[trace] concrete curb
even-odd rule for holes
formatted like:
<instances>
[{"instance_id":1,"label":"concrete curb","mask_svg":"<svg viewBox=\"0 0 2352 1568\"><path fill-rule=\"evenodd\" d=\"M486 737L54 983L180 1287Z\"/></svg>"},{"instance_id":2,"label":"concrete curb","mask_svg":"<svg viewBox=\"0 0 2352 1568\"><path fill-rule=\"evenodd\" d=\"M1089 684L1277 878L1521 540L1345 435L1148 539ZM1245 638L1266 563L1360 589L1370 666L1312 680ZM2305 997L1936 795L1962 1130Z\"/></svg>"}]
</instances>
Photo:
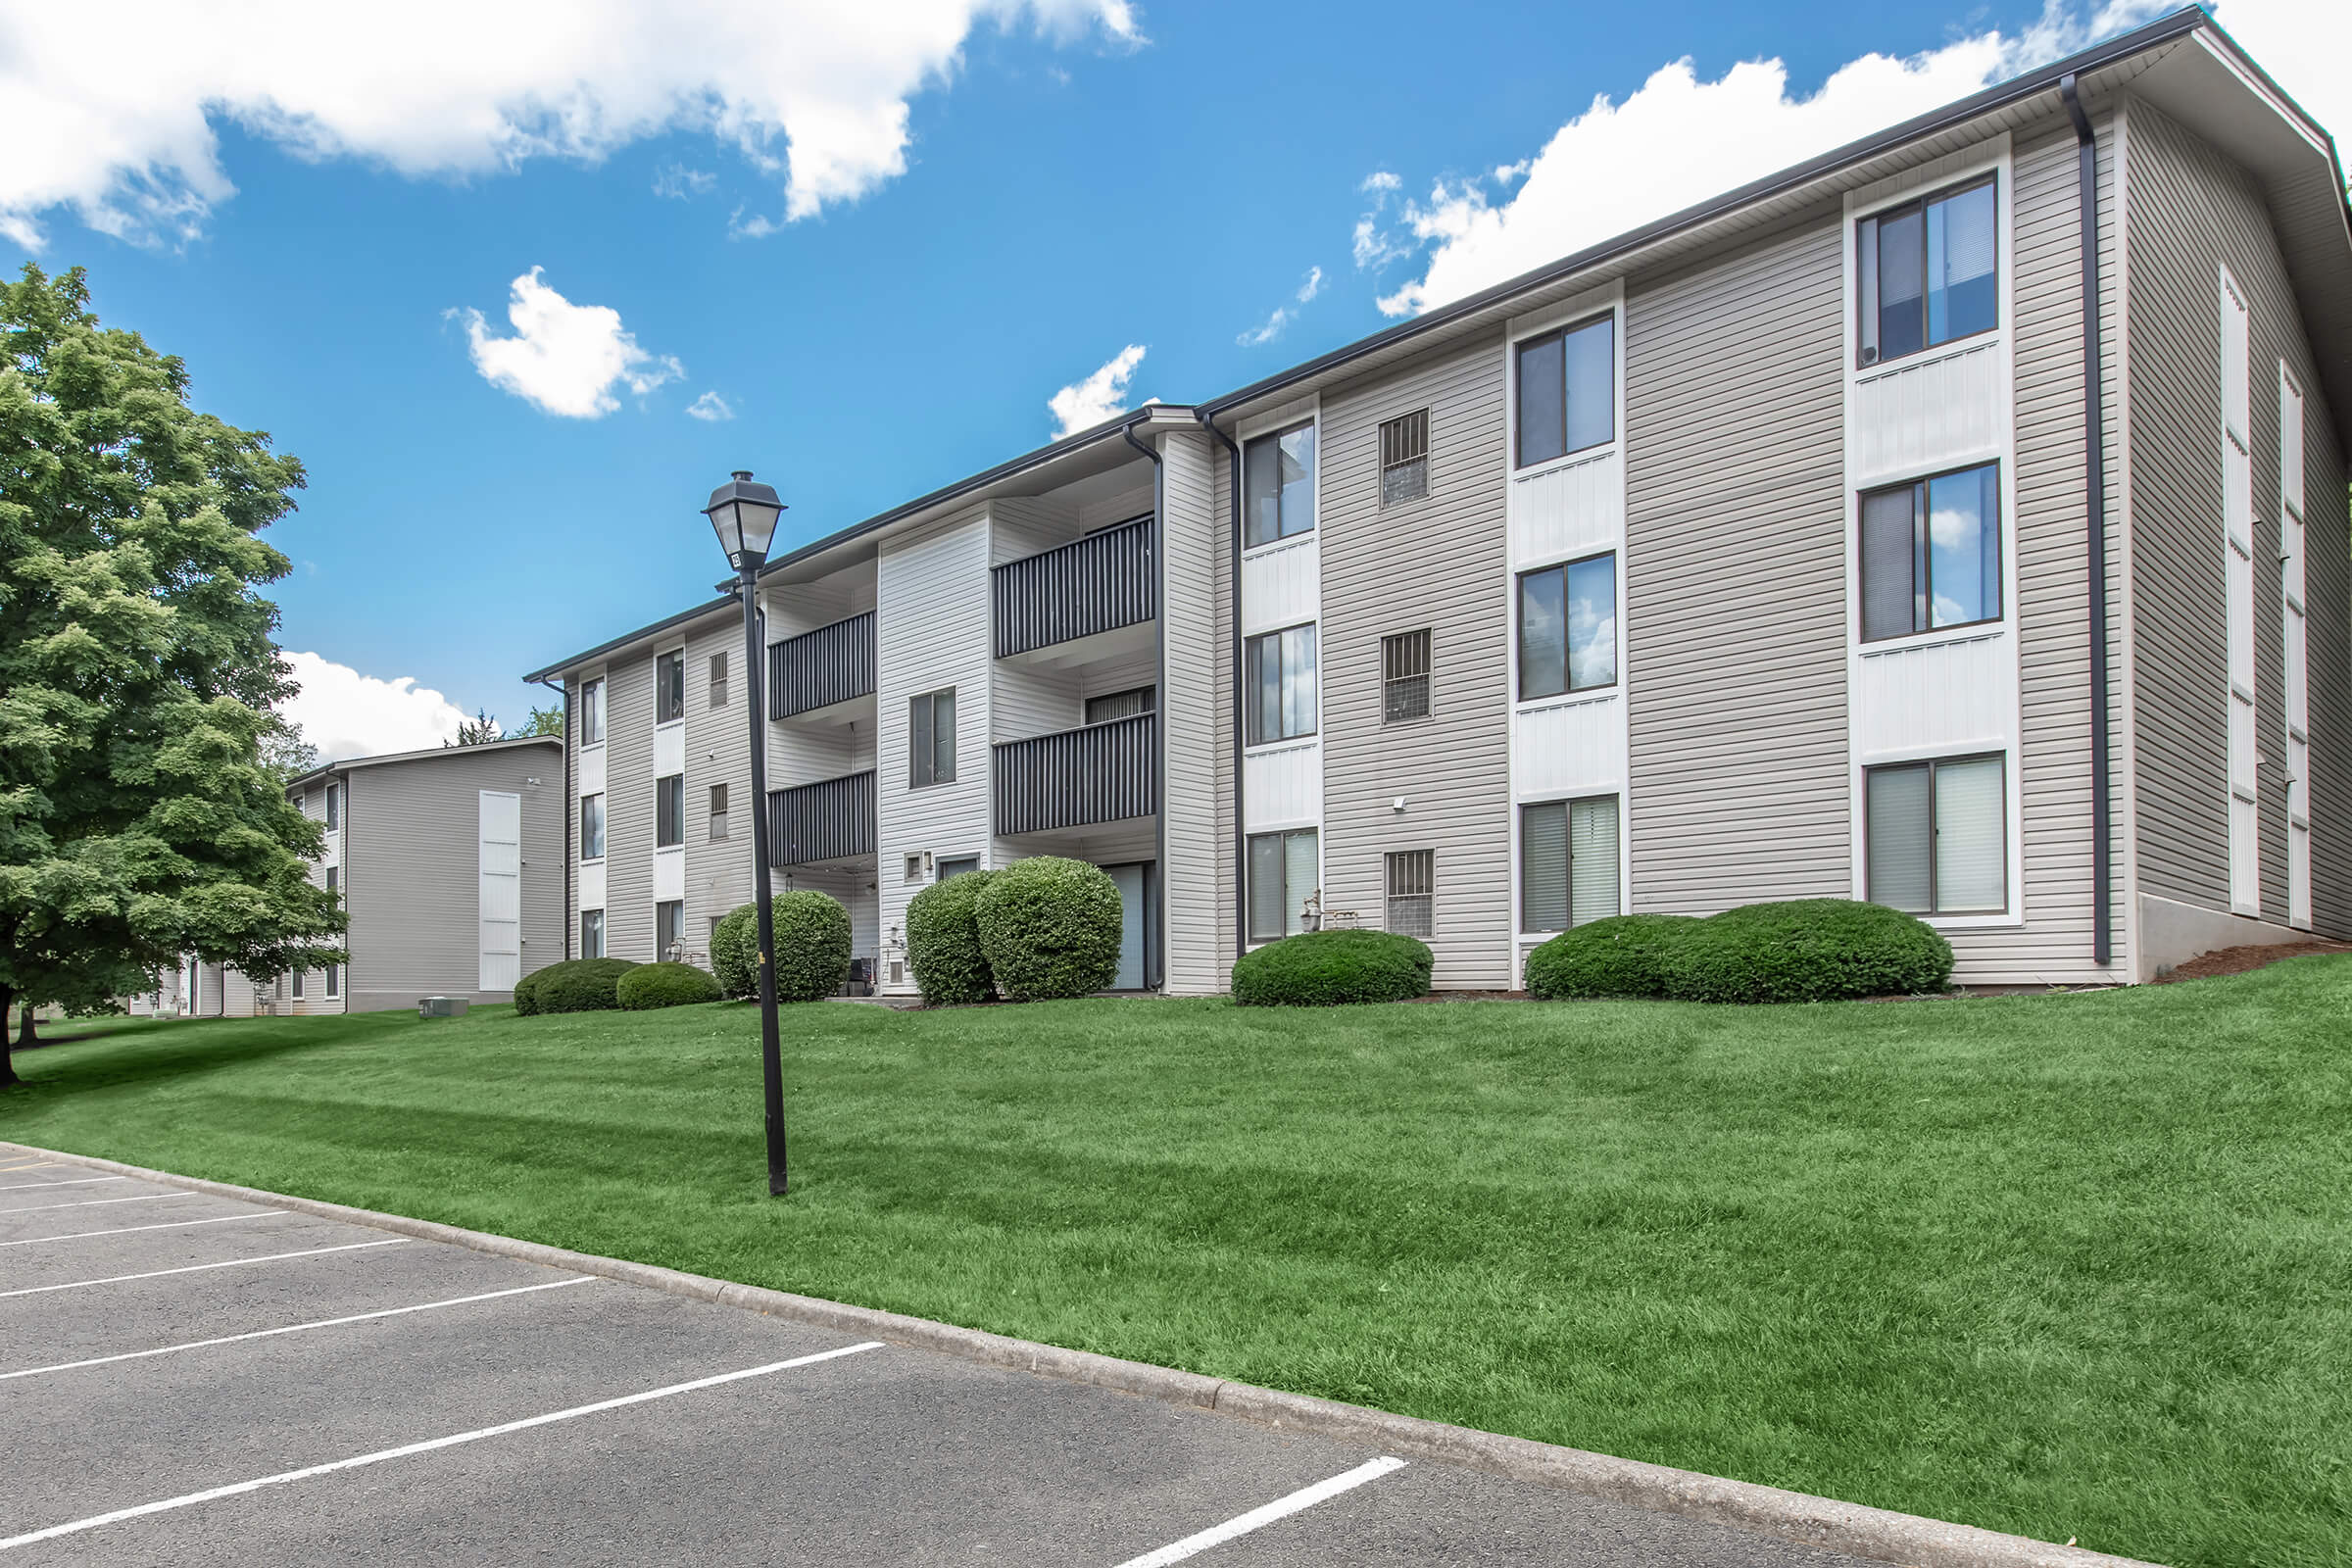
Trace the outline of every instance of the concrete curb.
<instances>
[{"instance_id":1,"label":"concrete curb","mask_svg":"<svg viewBox=\"0 0 2352 1568\"><path fill-rule=\"evenodd\" d=\"M951 1325L412 1218L1 1141L0 1148L193 1191L323 1217L629 1284L985 1363L1106 1388L1424 1460L1449 1464L1642 1508L1728 1526L1832 1551L1918 1568L2155 1568L2139 1560L1327 1400Z\"/></svg>"}]
</instances>

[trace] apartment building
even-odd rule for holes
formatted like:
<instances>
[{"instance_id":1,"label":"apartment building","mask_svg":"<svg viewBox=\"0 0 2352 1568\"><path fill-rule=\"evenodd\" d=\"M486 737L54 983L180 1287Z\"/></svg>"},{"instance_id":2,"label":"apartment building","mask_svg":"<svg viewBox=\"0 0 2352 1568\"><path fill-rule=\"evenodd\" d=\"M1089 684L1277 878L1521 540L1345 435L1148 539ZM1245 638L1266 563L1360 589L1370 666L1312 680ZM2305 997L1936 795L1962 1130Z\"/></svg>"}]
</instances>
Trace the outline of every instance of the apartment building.
<instances>
[{"instance_id":1,"label":"apartment building","mask_svg":"<svg viewBox=\"0 0 2352 1568\"><path fill-rule=\"evenodd\" d=\"M563 958L565 889L564 846L567 827L561 784L564 742L552 735L350 760L326 764L288 784L288 797L323 828L323 852L310 870L311 881L339 895L349 917L348 963L257 982L229 967L187 959L151 997L132 999L133 1012L171 1010L192 1016L334 1013L413 1007L424 996L455 996L478 1003L507 1003L519 976Z\"/></svg>"},{"instance_id":2,"label":"apartment building","mask_svg":"<svg viewBox=\"0 0 2352 1568\"><path fill-rule=\"evenodd\" d=\"M1965 984L2132 981L2217 946L2352 934L2352 587L2343 416L2352 399L2352 236L2333 146L2201 12L2191 10L1218 398L1128 414L778 556L759 579L766 668L744 671L738 603L704 603L536 671L566 694L569 951L642 957L706 950L708 924L750 895L748 702L762 703L774 858L783 883L840 896L884 992L911 991L902 943L906 900L936 878L1048 852L1104 865L1129 909L1121 988L1219 992L1236 954L1317 921L1404 930L1431 942L1441 988L1511 987L1534 945L1582 920L1812 896L1869 899L1918 912L1950 937Z\"/></svg>"}]
</instances>

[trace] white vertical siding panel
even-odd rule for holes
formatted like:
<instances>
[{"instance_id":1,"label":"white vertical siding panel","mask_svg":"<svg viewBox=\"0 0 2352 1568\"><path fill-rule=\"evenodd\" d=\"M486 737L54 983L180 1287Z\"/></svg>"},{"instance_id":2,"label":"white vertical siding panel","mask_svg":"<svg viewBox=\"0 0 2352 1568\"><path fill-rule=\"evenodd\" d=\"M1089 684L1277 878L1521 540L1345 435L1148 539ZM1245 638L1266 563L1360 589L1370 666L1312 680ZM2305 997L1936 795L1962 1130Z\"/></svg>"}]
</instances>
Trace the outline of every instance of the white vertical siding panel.
<instances>
[{"instance_id":1,"label":"white vertical siding panel","mask_svg":"<svg viewBox=\"0 0 2352 1568\"><path fill-rule=\"evenodd\" d=\"M1245 636L1316 619L1321 602L1319 547L1315 532L1245 555L1242 568Z\"/></svg>"},{"instance_id":2,"label":"white vertical siding panel","mask_svg":"<svg viewBox=\"0 0 2352 1568\"><path fill-rule=\"evenodd\" d=\"M1624 502L1620 451L1614 447L1597 457L1552 467L1507 482L1511 560L1522 565L1614 548L1623 533ZM1498 466L1507 461L1498 455Z\"/></svg>"}]
</instances>

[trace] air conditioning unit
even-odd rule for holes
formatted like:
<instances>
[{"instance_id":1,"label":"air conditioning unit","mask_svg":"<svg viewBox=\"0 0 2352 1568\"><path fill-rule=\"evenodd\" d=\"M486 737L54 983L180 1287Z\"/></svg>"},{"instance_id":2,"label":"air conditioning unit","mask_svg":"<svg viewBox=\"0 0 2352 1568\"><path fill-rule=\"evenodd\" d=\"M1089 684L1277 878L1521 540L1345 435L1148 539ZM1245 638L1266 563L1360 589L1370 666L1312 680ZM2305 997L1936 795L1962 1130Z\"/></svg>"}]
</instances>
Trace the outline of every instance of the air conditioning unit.
<instances>
[{"instance_id":1,"label":"air conditioning unit","mask_svg":"<svg viewBox=\"0 0 2352 1568\"><path fill-rule=\"evenodd\" d=\"M420 1018L438 1018L461 1017L466 1014L469 1004L468 999L441 996L421 998L418 1004L418 1014Z\"/></svg>"}]
</instances>

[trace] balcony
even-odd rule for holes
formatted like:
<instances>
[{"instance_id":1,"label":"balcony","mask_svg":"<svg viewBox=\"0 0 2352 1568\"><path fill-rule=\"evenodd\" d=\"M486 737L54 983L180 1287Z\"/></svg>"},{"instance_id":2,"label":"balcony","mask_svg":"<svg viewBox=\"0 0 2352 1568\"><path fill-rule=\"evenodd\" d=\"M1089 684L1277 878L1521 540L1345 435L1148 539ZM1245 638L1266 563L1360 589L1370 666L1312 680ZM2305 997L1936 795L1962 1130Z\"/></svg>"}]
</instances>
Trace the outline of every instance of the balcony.
<instances>
[{"instance_id":1,"label":"balcony","mask_svg":"<svg viewBox=\"0 0 2352 1568\"><path fill-rule=\"evenodd\" d=\"M1062 546L993 568L996 657L1004 660L1093 638L1090 651L1095 658L1142 644L1138 638L1115 639L1106 635L1150 623L1156 616L1155 518L1148 515L1093 533Z\"/></svg>"},{"instance_id":2,"label":"balcony","mask_svg":"<svg viewBox=\"0 0 2352 1568\"><path fill-rule=\"evenodd\" d=\"M871 611L769 645L770 716L773 720L816 714L873 694L875 687L875 614Z\"/></svg>"},{"instance_id":3,"label":"balcony","mask_svg":"<svg viewBox=\"0 0 2352 1568\"><path fill-rule=\"evenodd\" d=\"M784 866L871 857L877 849L875 772L867 771L769 792L771 858L773 865Z\"/></svg>"},{"instance_id":4,"label":"balcony","mask_svg":"<svg viewBox=\"0 0 2352 1568\"><path fill-rule=\"evenodd\" d=\"M1002 836L1034 833L1151 815L1156 811L1156 712L1146 713L994 746L993 768L995 830Z\"/></svg>"}]
</instances>

